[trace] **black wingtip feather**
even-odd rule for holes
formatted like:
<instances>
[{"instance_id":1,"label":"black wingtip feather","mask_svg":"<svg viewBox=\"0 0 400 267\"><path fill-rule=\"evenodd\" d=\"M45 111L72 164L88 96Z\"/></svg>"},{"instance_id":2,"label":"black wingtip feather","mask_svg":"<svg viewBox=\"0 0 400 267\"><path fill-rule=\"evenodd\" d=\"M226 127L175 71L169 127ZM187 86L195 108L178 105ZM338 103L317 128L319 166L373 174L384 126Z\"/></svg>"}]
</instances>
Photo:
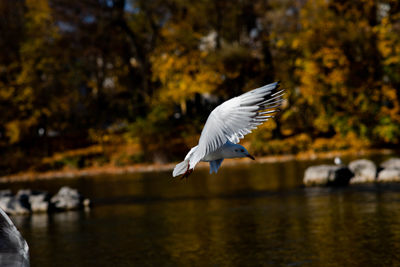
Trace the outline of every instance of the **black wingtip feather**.
<instances>
[{"instance_id":1,"label":"black wingtip feather","mask_svg":"<svg viewBox=\"0 0 400 267\"><path fill-rule=\"evenodd\" d=\"M278 82L274 82L276 83L275 88L272 89L271 92L276 92L280 86L280 81L276 81Z\"/></svg>"}]
</instances>

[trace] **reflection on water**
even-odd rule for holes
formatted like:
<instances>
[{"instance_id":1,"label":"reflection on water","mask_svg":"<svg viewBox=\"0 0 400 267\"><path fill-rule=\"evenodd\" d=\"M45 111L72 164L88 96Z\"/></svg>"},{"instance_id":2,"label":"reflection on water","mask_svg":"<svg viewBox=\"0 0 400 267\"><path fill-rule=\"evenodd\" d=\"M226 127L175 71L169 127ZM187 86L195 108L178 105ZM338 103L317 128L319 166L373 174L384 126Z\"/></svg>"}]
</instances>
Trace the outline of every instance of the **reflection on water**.
<instances>
[{"instance_id":1,"label":"reflection on water","mask_svg":"<svg viewBox=\"0 0 400 267\"><path fill-rule=\"evenodd\" d=\"M218 175L208 175L206 170L196 170L189 181L172 180L169 173L154 173L40 182L33 184L19 184L14 187L33 187L55 192L64 184L77 188L94 201L95 207L89 211L70 212L51 215L43 214L28 216L17 216L12 218L30 245L32 266L252 266L395 266L400 264L400 185L366 185L343 188L302 188L301 183L304 169L309 163L290 162L273 164L247 165L221 169Z\"/></svg>"}]
</instances>

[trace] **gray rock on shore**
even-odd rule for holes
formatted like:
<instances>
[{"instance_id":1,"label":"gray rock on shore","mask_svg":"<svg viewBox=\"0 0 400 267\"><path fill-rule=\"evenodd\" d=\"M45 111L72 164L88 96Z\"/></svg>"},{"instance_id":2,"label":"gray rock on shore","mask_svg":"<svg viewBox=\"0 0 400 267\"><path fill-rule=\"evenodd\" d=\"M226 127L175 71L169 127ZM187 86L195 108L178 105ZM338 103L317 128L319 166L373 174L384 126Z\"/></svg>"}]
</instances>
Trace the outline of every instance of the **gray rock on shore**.
<instances>
[{"instance_id":1,"label":"gray rock on shore","mask_svg":"<svg viewBox=\"0 0 400 267\"><path fill-rule=\"evenodd\" d=\"M350 169L345 166L339 165L320 165L316 166L312 166L306 169L304 177L303 182L306 186L315 185L325 185L340 186L347 185L351 179L354 175L350 170Z\"/></svg>"},{"instance_id":2,"label":"gray rock on shore","mask_svg":"<svg viewBox=\"0 0 400 267\"><path fill-rule=\"evenodd\" d=\"M375 182L376 180L377 168L375 164L371 161L366 159L358 159L360 160L355 160L349 163L349 169L354 173L354 177L350 180L350 183L360 183Z\"/></svg>"},{"instance_id":3,"label":"gray rock on shore","mask_svg":"<svg viewBox=\"0 0 400 267\"><path fill-rule=\"evenodd\" d=\"M383 170L379 172L377 181L380 182L400 182L400 169L383 169Z\"/></svg>"},{"instance_id":4,"label":"gray rock on shore","mask_svg":"<svg viewBox=\"0 0 400 267\"><path fill-rule=\"evenodd\" d=\"M391 158L380 164L379 168L371 161L366 159L362 159L351 161L348 167L341 165L324 165L312 166L306 169L303 182L306 186L315 185L329 186L332 185L346 185L350 182L352 184L360 183L387 182L400 182L400 158Z\"/></svg>"},{"instance_id":5,"label":"gray rock on shore","mask_svg":"<svg viewBox=\"0 0 400 267\"><path fill-rule=\"evenodd\" d=\"M19 192L14 196L10 193L12 192L8 190L1 194L0 195L0 208L9 214L29 214L30 212L30 208L29 199L27 195L23 192Z\"/></svg>"},{"instance_id":6,"label":"gray rock on shore","mask_svg":"<svg viewBox=\"0 0 400 267\"><path fill-rule=\"evenodd\" d=\"M49 203L48 201L49 197L48 193L44 192L33 192L29 197L29 201L32 213L33 212L47 212L49 207Z\"/></svg>"},{"instance_id":7,"label":"gray rock on shore","mask_svg":"<svg viewBox=\"0 0 400 267\"><path fill-rule=\"evenodd\" d=\"M378 174L377 182L400 182L400 158L392 158L388 160L387 160L382 163L381 163L380 167L383 168Z\"/></svg>"},{"instance_id":8,"label":"gray rock on shore","mask_svg":"<svg viewBox=\"0 0 400 267\"><path fill-rule=\"evenodd\" d=\"M380 167L384 169L400 169L400 158L391 158L385 161L380 164Z\"/></svg>"},{"instance_id":9,"label":"gray rock on shore","mask_svg":"<svg viewBox=\"0 0 400 267\"><path fill-rule=\"evenodd\" d=\"M57 194L50 198L50 195L46 192L28 190L30 189L19 190L14 196L9 189L0 191L0 208L4 210L7 213L12 215L19 214L25 214L43 212L61 211L78 209L86 207L90 205L90 200L82 197L76 189L72 189L68 187L62 187Z\"/></svg>"},{"instance_id":10,"label":"gray rock on shore","mask_svg":"<svg viewBox=\"0 0 400 267\"><path fill-rule=\"evenodd\" d=\"M79 194L77 190L65 186L60 189L58 193L51 198L50 202L56 209L61 210L69 210L78 209L82 204L83 206L83 197Z\"/></svg>"}]
</instances>

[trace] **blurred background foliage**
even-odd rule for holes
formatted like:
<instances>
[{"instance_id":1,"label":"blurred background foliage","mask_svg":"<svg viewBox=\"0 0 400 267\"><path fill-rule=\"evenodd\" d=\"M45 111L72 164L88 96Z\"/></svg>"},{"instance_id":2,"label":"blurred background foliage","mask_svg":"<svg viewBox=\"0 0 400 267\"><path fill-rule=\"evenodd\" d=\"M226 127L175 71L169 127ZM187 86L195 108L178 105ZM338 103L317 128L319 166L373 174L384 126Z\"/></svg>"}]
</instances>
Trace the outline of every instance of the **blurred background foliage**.
<instances>
[{"instance_id":1,"label":"blurred background foliage","mask_svg":"<svg viewBox=\"0 0 400 267\"><path fill-rule=\"evenodd\" d=\"M287 89L287 100L277 120L268 122L246 140L256 155L292 153L375 147L398 147L400 135L400 3L394 0L365 0L353 1L331 0L202 0L198 1L176 0L5 0L0 2L0 145L2 158L0 175L28 169L40 170L94 166L109 164L118 166L141 162L166 162L180 159L196 142L210 110L226 99L271 82L281 79L283 87Z\"/></svg>"}]
</instances>

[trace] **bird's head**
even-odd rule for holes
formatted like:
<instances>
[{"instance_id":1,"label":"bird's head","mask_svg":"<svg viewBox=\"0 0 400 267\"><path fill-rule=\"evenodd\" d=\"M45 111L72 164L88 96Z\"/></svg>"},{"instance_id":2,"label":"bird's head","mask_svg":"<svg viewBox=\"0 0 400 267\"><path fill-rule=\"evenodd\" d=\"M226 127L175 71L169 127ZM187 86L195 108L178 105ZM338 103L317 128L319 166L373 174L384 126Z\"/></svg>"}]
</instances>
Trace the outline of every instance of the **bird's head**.
<instances>
[{"instance_id":1,"label":"bird's head","mask_svg":"<svg viewBox=\"0 0 400 267\"><path fill-rule=\"evenodd\" d=\"M232 146L233 152L237 158L248 157L252 159L252 160L256 160L255 159L243 146L236 144L233 148Z\"/></svg>"}]
</instances>

